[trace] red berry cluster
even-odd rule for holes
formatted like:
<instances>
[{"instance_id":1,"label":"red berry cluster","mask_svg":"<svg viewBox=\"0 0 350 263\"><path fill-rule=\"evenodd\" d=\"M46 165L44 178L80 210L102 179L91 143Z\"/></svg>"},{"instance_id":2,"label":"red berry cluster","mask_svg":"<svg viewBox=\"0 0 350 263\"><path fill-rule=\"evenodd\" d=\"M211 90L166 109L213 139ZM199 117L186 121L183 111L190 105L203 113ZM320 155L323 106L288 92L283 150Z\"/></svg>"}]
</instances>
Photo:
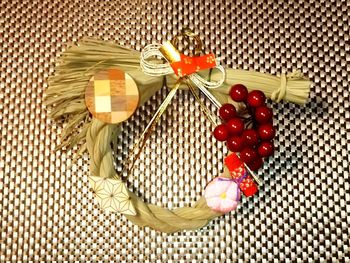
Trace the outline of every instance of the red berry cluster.
<instances>
[{"instance_id":1,"label":"red berry cluster","mask_svg":"<svg viewBox=\"0 0 350 263\"><path fill-rule=\"evenodd\" d=\"M275 135L275 129L272 123L273 114L271 109L265 105L266 98L263 92L258 90L254 90L249 93L246 87L240 84L237 84L231 87L230 94L231 98L237 102L244 102L247 110L250 114L252 118L245 118L238 115L235 106L228 103L223 105L219 110L219 115L224 122L216 127L213 133L214 137L220 141L226 141L227 146L230 151L240 153L240 158L254 171L258 169L262 166L264 157L272 156L274 149L272 140Z\"/></svg>"}]
</instances>

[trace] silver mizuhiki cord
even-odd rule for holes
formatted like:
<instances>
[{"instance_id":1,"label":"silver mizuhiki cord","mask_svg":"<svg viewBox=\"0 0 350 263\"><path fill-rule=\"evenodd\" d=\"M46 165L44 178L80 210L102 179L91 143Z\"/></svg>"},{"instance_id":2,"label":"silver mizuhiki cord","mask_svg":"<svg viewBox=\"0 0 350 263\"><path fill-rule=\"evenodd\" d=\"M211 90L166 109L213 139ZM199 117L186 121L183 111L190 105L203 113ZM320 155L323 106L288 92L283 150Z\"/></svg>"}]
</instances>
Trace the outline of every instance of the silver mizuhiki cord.
<instances>
[{"instance_id":1,"label":"silver mizuhiki cord","mask_svg":"<svg viewBox=\"0 0 350 263\"><path fill-rule=\"evenodd\" d=\"M159 48L163 45L159 44L150 44L143 49L141 53L140 64L141 68L145 74L152 76L162 76L175 73L170 65L170 64L160 51ZM217 65L213 68L220 71L222 75L218 81L208 81L203 78L198 74L194 73L188 76L188 79L192 81L207 98L212 102L215 107L220 108L221 104L211 93L208 89L213 89L217 88L222 85L225 79L226 75L225 70L219 63L219 59L216 59L216 63Z\"/></svg>"}]
</instances>

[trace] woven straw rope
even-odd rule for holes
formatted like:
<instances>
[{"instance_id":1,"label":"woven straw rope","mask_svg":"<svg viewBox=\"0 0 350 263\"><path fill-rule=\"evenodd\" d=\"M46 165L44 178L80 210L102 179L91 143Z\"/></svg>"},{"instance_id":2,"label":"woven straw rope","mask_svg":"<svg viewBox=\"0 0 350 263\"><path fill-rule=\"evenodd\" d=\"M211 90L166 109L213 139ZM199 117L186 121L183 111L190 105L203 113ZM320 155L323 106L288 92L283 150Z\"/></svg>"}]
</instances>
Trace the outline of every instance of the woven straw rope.
<instances>
[{"instance_id":1,"label":"woven straw rope","mask_svg":"<svg viewBox=\"0 0 350 263\"><path fill-rule=\"evenodd\" d=\"M133 193L129 191L129 194L138 215L134 216L126 215L126 217L134 223L140 226L148 226L162 232L175 232L187 229L195 229L203 227L212 219L223 214L215 212L208 208L202 196L193 207L185 207L171 210L158 206L150 204L144 202ZM111 146L112 138L118 131L118 125L113 125L104 123L96 119L93 119L86 138L87 148L90 154L91 159L90 172L96 176L107 177L111 178L115 176L115 171Z\"/></svg>"},{"instance_id":2,"label":"woven straw rope","mask_svg":"<svg viewBox=\"0 0 350 263\"><path fill-rule=\"evenodd\" d=\"M140 96L140 105L144 104L164 83L163 77L150 77L144 74L139 68L139 53L135 51L110 43L94 40L85 40L77 46L73 46L64 53L55 74L50 80L50 87L47 91L46 103L52 107L51 118L58 118L65 117L67 124L63 130L64 138L62 145L71 148L77 144L81 144L81 152L88 150L91 160L90 171L91 175L106 178L119 178L116 174L111 146L113 135L117 135L119 125L110 125L92 118L91 122L84 101L84 93L87 82L91 76L100 70L116 67L126 71L133 77L138 85ZM195 229L203 227L212 219L223 214L208 209L204 199L200 198L193 207L185 207L171 210L143 202L139 197L129 191L129 196L136 211L136 216L125 215L134 223L141 226L148 226L162 232L175 232L187 229ZM228 102L228 92L232 84L242 83L252 90L258 88L264 91L266 95L278 102L283 99L299 103L304 103L309 94L310 82L301 75L294 73L288 76L288 80L283 74L281 78L272 75L240 70L227 69L227 75L226 82L220 87L212 91L213 95L222 103ZM167 76L166 85L171 87L175 78L174 74ZM213 80L217 77L215 73L210 75ZM75 128L79 124L83 125L80 130Z\"/></svg>"}]
</instances>

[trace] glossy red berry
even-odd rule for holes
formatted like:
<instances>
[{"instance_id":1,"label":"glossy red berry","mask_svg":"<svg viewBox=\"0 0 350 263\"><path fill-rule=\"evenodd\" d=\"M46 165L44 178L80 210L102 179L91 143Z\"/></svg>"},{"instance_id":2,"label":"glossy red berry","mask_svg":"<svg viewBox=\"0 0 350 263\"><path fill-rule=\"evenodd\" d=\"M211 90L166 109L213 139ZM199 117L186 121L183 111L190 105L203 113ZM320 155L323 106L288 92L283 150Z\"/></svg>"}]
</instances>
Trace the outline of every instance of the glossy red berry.
<instances>
[{"instance_id":1,"label":"glossy red berry","mask_svg":"<svg viewBox=\"0 0 350 263\"><path fill-rule=\"evenodd\" d=\"M236 109L234 105L227 103L225 104L224 104L220 107L219 112L220 117L224 120L227 121L235 117L236 117Z\"/></svg>"},{"instance_id":2,"label":"glossy red berry","mask_svg":"<svg viewBox=\"0 0 350 263\"><path fill-rule=\"evenodd\" d=\"M258 156L258 157L254 159L251 163L248 164L248 167L253 171L255 171L262 167L263 163L263 159L262 158Z\"/></svg>"},{"instance_id":3,"label":"glossy red berry","mask_svg":"<svg viewBox=\"0 0 350 263\"><path fill-rule=\"evenodd\" d=\"M242 161L248 164L252 163L257 157L259 157L256 150L251 147L245 147L240 153L240 157Z\"/></svg>"},{"instance_id":4,"label":"glossy red berry","mask_svg":"<svg viewBox=\"0 0 350 263\"><path fill-rule=\"evenodd\" d=\"M239 102L246 101L248 95L248 91L246 87L244 85L240 84L237 84L232 86L230 91L230 95L233 101Z\"/></svg>"},{"instance_id":5,"label":"glossy red berry","mask_svg":"<svg viewBox=\"0 0 350 263\"><path fill-rule=\"evenodd\" d=\"M258 129L259 136L262 140L267 141L272 140L274 138L275 134L275 129L271 123L266 123L268 124L262 124Z\"/></svg>"},{"instance_id":6,"label":"glossy red berry","mask_svg":"<svg viewBox=\"0 0 350 263\"><path fill-rule=\"evenodd\" d=\"M223 141L227 140L228 136L229 136L229 132L227 126L225 124L221 124L219 125L214 129L213 134L215 138L219 141Z\"/></svg>"},{"instance_id":7,"label":"glossy red berry","mask_svg":"<svg viewBox=\"0 0 350 263\"><path fill-rule=\"evenodd\" d=\"M234 118L232 119L231 119L226 123L228 130L231 135L241 135L244 129L244 122L239 118Z\"/></svg>"},{"instance_id":8,"label":"glossy red berry","mask_svg":"<svg viewBox=\"0 0 350 263\"><path fill-rule=\"evenodd\" d=\"M268 157L272 155L274 151L274 146L272 142L269 142L265 141L267 142L263 142L259 145L258 150L258 152L261 157Z\"/></svg>"},{"instance_id":9,"label":"glossy red berry","mask_svg":"<svg viewBox=\"0 0 350 263\"><path fill-rule=\"evenodd\" d=\"M265 105L265 101L266 99L265 95L262 91L258 90L254 90L250 92L247 97L247 102L249 106L254 107L258 107L264 105Z\"/></svg>"},{"instance_id":10,"label":"glossy red berry","mask_svg":"<svg viewBox=\"0 0 350 263\"><path fill-rule=\"evenodd\" d=\"M255 119L257 122L262 124L263 123L271 122L273 115L272 110L266 106L260 106L255 109Z\"/></svg>"},{"instance_id":11,"label":"glossy red berry","mask_svg":"<svg viewBox=\"0 0 350 263\"><path fill-rule=\"evenodd\" d=\"M243 149L244 145L244 139L240 136L231 136L233 137L229 137L227 141L227 146L230 151L235 152L239 152Z\"/></svg>"},{"instance_id":12,"label":"glossy red berry","mask_svg":"<svg viewBox=\"0 0 350 263\"><path fill-rule=\"evenodd\" d=\"M254 146L258 145L259 141L259 136L257 131L253 129L246 129L248 130L244 130L242 136L244 138L246 146Z\"/></svg>"}]
</instances>

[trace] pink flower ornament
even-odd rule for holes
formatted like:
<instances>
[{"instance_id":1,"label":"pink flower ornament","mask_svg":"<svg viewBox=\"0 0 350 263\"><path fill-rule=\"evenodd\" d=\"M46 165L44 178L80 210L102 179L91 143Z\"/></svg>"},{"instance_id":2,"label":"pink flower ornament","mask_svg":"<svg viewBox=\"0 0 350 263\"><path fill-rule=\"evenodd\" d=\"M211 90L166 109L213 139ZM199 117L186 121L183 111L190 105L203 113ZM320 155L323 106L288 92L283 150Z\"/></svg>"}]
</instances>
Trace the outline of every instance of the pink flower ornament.
<instances>
[{"instance_id":1,"label":"pink flower ornament","mask_svg":"<svg viewBox=\"0 0 350 263\"><path fill-rule=\"evenodd\" d=\"M223 213L227 213L236 209L240 199L241 193L238 184L234 180L222 177L215 177L207 186L205 190L204 196L206 200L208 207L215 211Z\"/></svg>"}]
</instances>

